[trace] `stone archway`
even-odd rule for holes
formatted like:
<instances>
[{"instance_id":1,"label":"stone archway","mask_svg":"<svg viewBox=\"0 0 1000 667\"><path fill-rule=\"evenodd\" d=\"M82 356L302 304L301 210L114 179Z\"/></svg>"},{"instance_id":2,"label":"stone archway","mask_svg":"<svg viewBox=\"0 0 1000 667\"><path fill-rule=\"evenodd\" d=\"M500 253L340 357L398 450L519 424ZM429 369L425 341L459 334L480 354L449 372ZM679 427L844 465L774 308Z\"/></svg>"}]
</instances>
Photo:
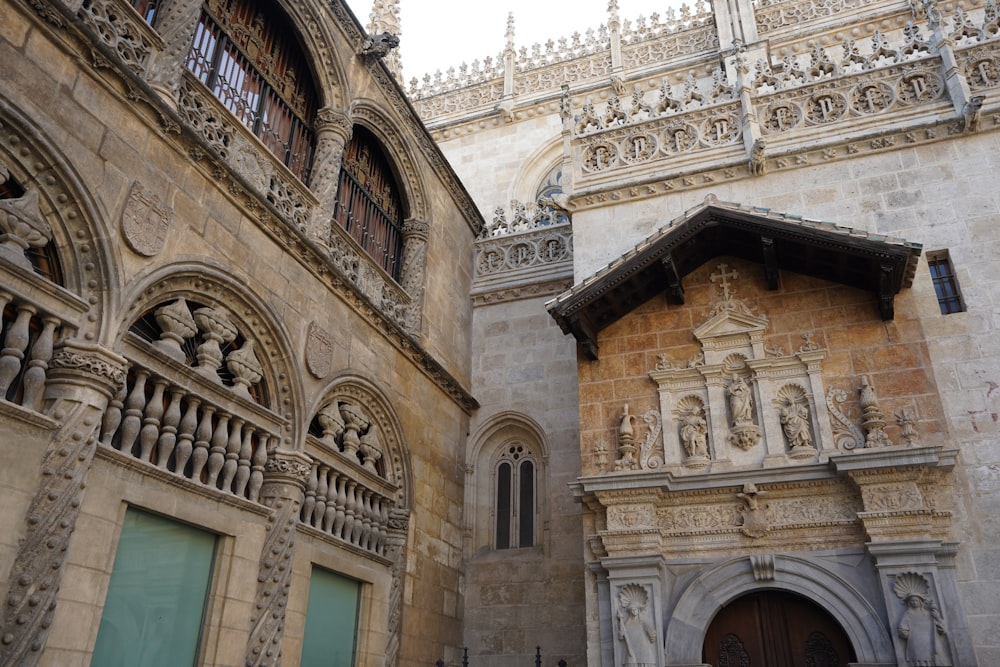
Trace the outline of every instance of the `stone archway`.
<instances>
[{"instance_id":1,"label":"stone archway","mask_svg":"<svg viewBox=\"0 0 1000 667\"><path fill-rule=\"evenodd\" d=\"M816 667L845 667L855 661L854 652L846 634L834 618L819 605L798 595L784 591L763 590L738 597L720 610L707 629L703 646L702 662L716 667L726 667L743 664L746 659L752 665L767 665L771 667L791 667L795 665L810 665Z\"/></svg>"},{"instance_id":2,"label":"stone archway","mask_svg":"<svg viewBox=\"0 0 1000 667\"><path fill-rule=\"evenodd\" d=\"M844 631L859 663L895 663L895 652L885 621L870 601L852 584L811 558L787 555L757 555L732 559L706 570L687 586L674 607L668 621L665 640L665 665L701 664L703 642L708 628L720 609L742 595L765 590L786 591L814 601L822 601L824 609Z\"/></svg>"}]
</instances>

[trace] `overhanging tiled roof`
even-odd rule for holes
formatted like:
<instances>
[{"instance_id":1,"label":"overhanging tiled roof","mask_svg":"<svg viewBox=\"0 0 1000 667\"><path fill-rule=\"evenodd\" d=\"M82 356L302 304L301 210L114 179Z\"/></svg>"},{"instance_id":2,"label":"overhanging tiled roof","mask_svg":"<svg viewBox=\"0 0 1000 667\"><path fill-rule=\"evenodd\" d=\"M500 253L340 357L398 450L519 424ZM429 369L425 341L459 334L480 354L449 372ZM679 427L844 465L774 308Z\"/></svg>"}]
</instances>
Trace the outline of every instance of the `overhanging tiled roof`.
<instances>
[{"instance_id":1,"label":"overhanging tiled roof","mask_svg":"<svg viewBox=\"0 0 1000 667\"><path fill-rule=\"evenodd\" d=\"M691 209L579 284L547 303L547 309L565 333L572 333L590 357L596 360L598 333L652 297L666 290L672 303L683 304L682 278L715 256L734 256L762 264L769 289L778 289L778 270L797 272L876 293L882 319L892 319L894 296L904 287L910 287L922 245L895 238L760 208L722 202L710 194L700 206Z\"/></svg>"}]
</instances>

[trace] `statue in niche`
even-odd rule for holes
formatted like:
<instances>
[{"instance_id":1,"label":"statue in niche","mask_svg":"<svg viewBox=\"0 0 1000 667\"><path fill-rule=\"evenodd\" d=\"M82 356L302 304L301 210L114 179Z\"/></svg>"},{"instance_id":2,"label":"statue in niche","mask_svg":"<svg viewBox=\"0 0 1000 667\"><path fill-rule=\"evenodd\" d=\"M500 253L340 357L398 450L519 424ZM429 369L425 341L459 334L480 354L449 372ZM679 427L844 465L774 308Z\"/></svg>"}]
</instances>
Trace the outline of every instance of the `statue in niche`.
<instances>
[{"instance_id":1,"label":"statue in niche","mask_svg":"<svg viewBox=\"0 0 1000 667\"><path fill-rule=\"evenodd\" d=\"M690 458L707 458L708 454L707 441L707 424L700 408L693 408L682 416L680 430L681 438L686 455Z\"/></svg>"},{"instance_id":2,"label":"statue in niche","mask_svg":"<svg viewBox=\"0 0 1000 667\"><path fill-rule=\"evenodd\" d=\"M746 452L759 443L762 431L753 423L753 414L752 391L746 380L740 376L733 374L732 380L727 388L732 416L732 426L730 434L730 443Z\"/></svg>"},{"instance_id":3,"label":"statue in niche","mask_svg":"<svg viewBox=\"0 0 1000 667\"><path fill-rule=\"evenodd\" d=\"M624 644L624 653L621 665L625 667L656 667L657 635L655 627L650 618L649 596L645 587L634 583L623 586L619 591L619 608L617 612L618 637Z\"/></svg>"},{"instance_id":4,"label":"statue in niche","mask_svg":"<svg viewBox=\"0 0 1000 667\"><path fill-rule=\"evenodd\" d=\"M811 436L809 424L809 416L807 407L801 403L787 398L779 412L781 425L789 446L792 450L811 447Z\"/></svg>"},{"instance_id":5,"label":"statue in niche","mask_svg":"<svg viewBox=\"0 0 1000 667\"><path fill-rule=\"evenodd\" d=\"M892 589L902 601L905 607L897 629L897 634L905 643L905 657L908 665L912 667L950 667L951 663L947 646L947 632L940 612L930 596L929 584L926 578L916 572L905 572L896 576Z\"/></svg>"},{"instance_id":6,"label":"statue in niche","mask_svg":"<svg viewBox=\"0 0 1000 667\"><path fill-rule=\"evenodd\" d=\"M750 388L742 377L734 375L727 391L730 398L730 404L734 427L742 426L747 424L752 423L752 398Z\"/></svg>"}]
</instances>

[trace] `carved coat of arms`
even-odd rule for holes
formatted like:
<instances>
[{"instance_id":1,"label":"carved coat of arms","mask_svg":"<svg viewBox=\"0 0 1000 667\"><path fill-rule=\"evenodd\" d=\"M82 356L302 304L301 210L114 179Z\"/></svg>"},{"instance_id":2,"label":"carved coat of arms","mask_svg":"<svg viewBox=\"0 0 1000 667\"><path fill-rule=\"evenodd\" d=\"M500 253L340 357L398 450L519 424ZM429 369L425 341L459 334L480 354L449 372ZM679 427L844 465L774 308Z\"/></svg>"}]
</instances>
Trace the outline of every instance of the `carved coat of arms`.
<instances>
[{"instance_id":1,"label":"carved coat of arms","mask_svg":"<svg viewBox=\"0 0 1000 667\"><path fill-rule=\"evenodd\" d=\"M161 202L159 197L148 190L136 180L131 189L122 214L121 225L123 235L126 242L131 249L140 255L150 257L157 254L163 249L168 231L172 223L173 209Z\"/></svg>"}]
</instances>

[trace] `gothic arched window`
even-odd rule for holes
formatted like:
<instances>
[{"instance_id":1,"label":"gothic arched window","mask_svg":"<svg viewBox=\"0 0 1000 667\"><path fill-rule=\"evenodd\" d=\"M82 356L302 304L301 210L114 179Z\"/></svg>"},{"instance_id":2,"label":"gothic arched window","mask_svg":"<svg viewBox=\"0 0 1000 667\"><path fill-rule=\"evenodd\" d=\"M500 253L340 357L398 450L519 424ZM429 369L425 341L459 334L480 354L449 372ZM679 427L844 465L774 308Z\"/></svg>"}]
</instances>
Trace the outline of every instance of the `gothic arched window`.
<instances>
[{"instance_id":1,"label":"gothic arched window","mask_svg":"<svg viewBox=\"0 0 1000 667\"><path fill-rule=\"evenodd\" d=\"M373 259L395 279L399 280L401 264L403 207L400 193L388 159L376 138L364 127L354 126L352 137L345 150L340 175L337 199L333 217L363 248Z\"/></svg>"},{"instance_id":2,"label":"gothic arched window","mask_svg":"<svg viewBox=\"0 0 1000 667\"><path fill-rule=\"evenodd\" d=\"M529 547L535 545L536 491L537 468L532 452L521 443L512 443L503 448L496 467L495 482L495 548L501 549Z\"/></svg>"},{"instance_id":3,"label":"gothic arched window","mask_svg":"<svg viewBox=\"0 0 1000 667\"><path fill-rule=\"evenodd\" d=\"M231 111L300 179L307 180L315 141L312 127L317 106L317 98L306 59L299 47L294 30L287 19L268 3L258 4L249 0L210 0L204 5L186 65L215 95Z\"/></svg>"}]
</instances>

